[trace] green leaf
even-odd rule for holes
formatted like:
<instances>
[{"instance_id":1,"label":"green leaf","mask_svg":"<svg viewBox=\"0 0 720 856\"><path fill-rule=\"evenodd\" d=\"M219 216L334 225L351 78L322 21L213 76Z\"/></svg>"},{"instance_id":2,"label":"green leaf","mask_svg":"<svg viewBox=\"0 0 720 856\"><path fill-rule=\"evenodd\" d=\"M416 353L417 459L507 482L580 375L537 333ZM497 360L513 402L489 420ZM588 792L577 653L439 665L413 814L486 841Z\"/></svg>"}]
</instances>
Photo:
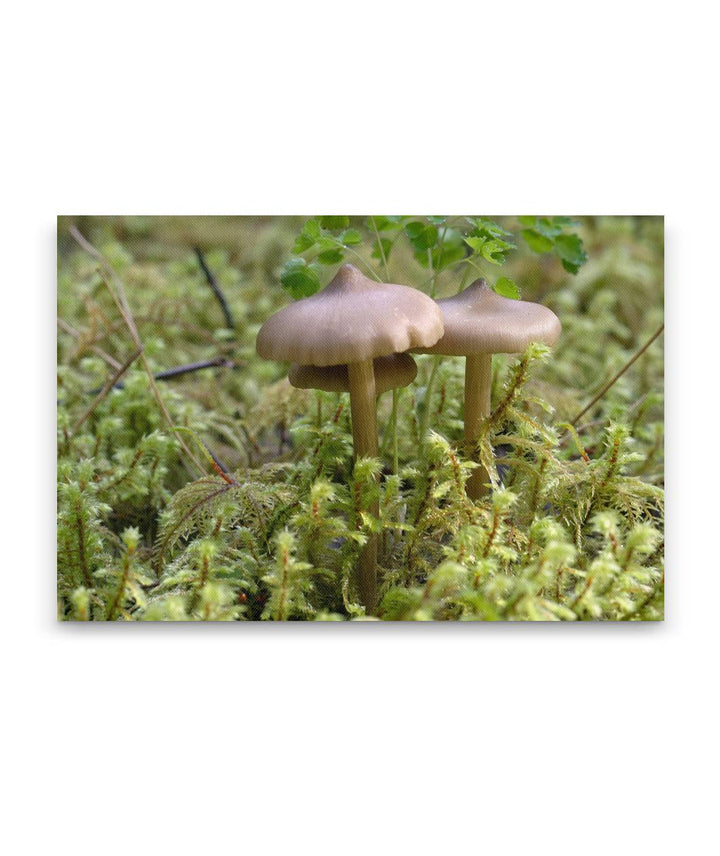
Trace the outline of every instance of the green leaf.
<instances>
[{"instance_id":1,"label":"green leaf","mask_svg":"<svg viewBox=\"0 0 720 856\"><path fill-rule=\"evenodd\" d=\"M548 238L553 239L561 234L563 226L557 223L557 218L540 218L537 220L536 227L537 231Z\"/></svg>"},{"instance_id":2,"label":"green leaf","mask_svg":"<svg viewBox=\"0 0 720 856\"><path fill-rule=\"evenodd\" d=\"M580 265L571 262L565 259L561 259L561 263L564 269L573 274L577 274L580 269Z\"/></svg>"},{"instance_id":3,"label":"green leaf","mask_svg":"<svg viewBox=\"0 0 720 856\"><path fill-rule=\"evenodd\" d=\"M509 236L512 234L504 229L498 224L485 218L473 218L469 221L473 224L473 234L480 236L491 238L500 238Z\"/></svg>"},{"instance_id":4,"label":"green leaf","mask_svg":"<svg viewBox=\"0 0 720 856\"><path fill-rule=\"evenodd\" d=\"M509 249L514 248L514 245L502 240L499 239L495 240L489 240L485 242L481 249L481 253L484 259L492 264L499 265L505 261L505 255Z\"/></svg>"},{"instance_id":5,"label":"green leaf","mask_svg":"<svg viewBox=\"0 0 720 856\"><path fill-rule=\"evenodd\" d=\"M438 230L436 226L426 224L420 221L412 221L405 226L405 231L414 249L418 252L423 252L435 246L438 236Z\"/></svg>"},{"instance_id":6,"label":"green leaf","mask_svg":"<svg viewBox=\"0 0 720 856\"><path fill-rule=\"evenodd\" d=\"M536 223L537 218L534 216L519 216L518 219L521 224L528 227L534 227Z\"/></svg>"},{"instance_id":7,"label":"green leaf","mask_svg":"<svg viewBox=\"0 0 720 856\"><path fill-rule=\"evenodd\" d=\"M404 217L400 216L386 216L381 215L368 218L366 226L370 231L374 231L373 226L373 220L374 222L374 227L378 232L389 231L396 231L402 228Z\"/></svg>"},{"instance_id":8,"label":"green leaf","mask_svg":"<svg viewBox=\"0 0 720 856\"><path fill-rule=\"evenodd\" d=\"M555 249L561 260L565 269L575 274L587 259L587 255L584 249L582 241L578 235L572 234L560 235L555 241Z\"/></svg>"},{"instance_id":9,"label":"green leaf","mask_svg":"<svg viewBox=\"0 0 720 856\"><path fill-rule=\"evenodd\" d=\"M324 235L317 243L317 251L320 253L324 253L336 250L340 248L338 239L328 235Z\"/></svg>"},{"instance_id":10,"label":"green leaf","mask_svg":"<svg viewBox=\"0 0 720 856\"><path fill-rule=\"evenodd\" d=\"M476 253L480 253L487 239L486 238L472 235L465 237L465 241Z\"/></svg>"},{"instance_id":11,"label":"green leaf","mask_svg":"<svg viewBox=\"0 0 720 856\"><path fill-rule=\"evenodd\" d=\"M355 245L362 242L362 236L356 229L347 229L339 236L339 240L346 245Z\"/></svg>"},{"instance_id":12,"label":"green leaf","mask_svg":"<svg viewBox=\"0 0 720 856\"><path fill-rule=\"evenodd\" d=\"M280 277L282 285L295 300L312 295L319 289L320 283L317 268L313 265L309 265L303 258L291 258L285 265Z\"/></svg>"},{"instance_id":13,"label":"green leaf","mask_svg":"<svg viewBox=\"0 0 720 856\"><path fill-rule=\"evenodd\" d=\"M493 290L500 295L512 299L518 300L521 298L521 294L520 290L514 281L506 277L500 277L493 286Z\"/></svg>"},{"instance_id":14,"label":"green leaf","mask_svg":"<svg viewBox=\"0 0 720 856\"><path fill-rule=\"evenodd\" d=\"M322 216L320 219L320 226L325 229L332 231L339 231L347 228L349 224L349 217L345 216Z\"/></svg>"},{"instance_id":15,"label":"green leaf","mask_svg":"<svg viewBox=\"0 0 720 856\"><path fill-rule=\"evenodd\" d=\"M336 264L342 262L344 254L341 248L337 248L321 252L317 257L317 261L321 263L321 264L330 265Z\"/></svg>"},{"instance_id":16,"label":"green leaf","mask_svg":"<svg viewBox=\"0 0 720 856\"><path fill-rule=\"evenodd\" d=\"M298 255L306 251L314 245L314 241L307 236L301 233L296 239L292 249L293 253Z\"/></svg>"},{"instance_id":17,"label":"green leaf","mask_svg":"<svg viewBox=\"0 0 720 856\"><path fill-rule=\"evenodd\" d=\"M442 239L434 249L432 253L434 269L438 271L442 270L466 257L467 253L465 246L465 242L461 233L454 229L448 228L443 231Z\"/></svg>"},{"instance_id":18,"label":"green leaf","mask_svg":"<svg viewBox=\"0 0 720 856\"><path fill-rule=\"evenodd\" d=\"M410 240L413 240L417 238L423 233L425 228L425 224L420 221L413 221L405 225L405 231Z\"/></svg>"},{"instance_id":19,"label":"green leaf","mask_svg":"<svg viewBox=\"0 0 720 856\"><path fill-rule=\"evenodd\" d=\"M293 247L293 253L299 254L309 249L318 241L321 236L321 231L319 223L314 218L306 222Z\"/></svg>"},{"instance_id":20,"label":"green leaf","mask_svg":"<svg viewBox=\"0 0 720 856\"><path fill-rule=\"evenodd\" d=\"M550 252L553 248L553 242L547 237L541 234L534 229L523 229L521 235L533 251L540 253Z\"/></svg>"}]
</instances>

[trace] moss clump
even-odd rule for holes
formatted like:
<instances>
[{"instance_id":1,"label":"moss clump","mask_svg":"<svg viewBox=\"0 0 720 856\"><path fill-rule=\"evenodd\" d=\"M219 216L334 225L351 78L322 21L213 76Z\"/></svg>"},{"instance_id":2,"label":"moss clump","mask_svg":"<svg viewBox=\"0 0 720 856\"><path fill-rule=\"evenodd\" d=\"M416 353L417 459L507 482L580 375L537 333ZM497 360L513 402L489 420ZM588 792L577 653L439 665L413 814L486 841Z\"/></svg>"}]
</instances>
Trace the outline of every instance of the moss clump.
<instances>
[{"instance_id":1,"label":"moss clump","mask_svg":"<svg viewBox=\"0 0 720 856\"><path fill-rule=\"evenodd\" d=\"M58 616L68 620L333 620L362 618L354 575L359 553L370 532L379 534L380 618L388 620L657 620L663 617L663 364L659 339L576 425L570 422L662 323L662 222L652 218L586 219L577 229L590 259L581 267L578 246L567 240L545 255L512 248L510 218L494 238L491 224L438 218L382 218L323 224L298 243L307 226L293 219L205 218L86 218L76 224L103 256L100 260L71 240L69 220L59 222L58 459ZM472 504L463 487L476 464L465 456L462 440L463 359L420 356L417 381L397 396L395 420L390 393L379 399L380 456L353 462L347 396L292 389L281 367L256 358L254 344L259 325L289 298L280 284L294 245L313 279L329 278L340 255L377 271L440 296L458 291L467 266L505 260L504 279L522 285L524 298L544 302L563 320L563 335L552 353L534 345L521 356L493 358L493 411L478 445L478 459L491 475L494 488L490 496ZM234 326L231 330L195 253L196 246L225 296ZM151 376L200 361L215 365L156 381ZM137 349L143 350L107 395L100 391ZM569 247L576 252L577 275L562 265ZM306 242L331 238L317 252ZM466 252L456 236L473 238ZM379 517L366 513L379 500Z\"/></svg>"}]
</instances>

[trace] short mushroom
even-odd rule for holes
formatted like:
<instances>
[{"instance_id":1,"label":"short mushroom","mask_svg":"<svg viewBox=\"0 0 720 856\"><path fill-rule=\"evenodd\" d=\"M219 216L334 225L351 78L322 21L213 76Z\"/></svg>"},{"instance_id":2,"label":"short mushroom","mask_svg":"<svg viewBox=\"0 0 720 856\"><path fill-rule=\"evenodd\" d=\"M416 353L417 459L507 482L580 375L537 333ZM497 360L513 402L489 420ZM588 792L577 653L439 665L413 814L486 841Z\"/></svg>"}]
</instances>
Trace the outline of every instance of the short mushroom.
<instances>
[{"instance_id":1,"label":"short mushroom","mask_svg":"<svg viewBox=\"0 0 720 856\"><path fill-rule=\"evenodd\" d=\"M314 389L332 392L350 392L348 365L317 366L292 363L287 377L292 386L303 389ZM376 395L379 396L385 392L409 385L417 376L417 365L409 353L401 353L373 359Z\"/></svg>"},{"instance_id":2,"label":"short mushroom","mask_svg":"<svg viewBox=\"0 0 720 856\"><path fill-rule=\"evenodd\" d=\"M532 342L553 345L561 333L561 322L551 310L537 303L506 298L495 293L484 279L479 279L460 293L437 301L442 311L445 330L443 337L433 346L414 350L427 353L466 357L465 388L465 416L464 433L466 444L473 452L480 436L482 423L491 413L492 354L522 352ZM472 499L481 498L487 491L488 472L482 467L478 467L467 481L467 494Z\"/></svg>"},{"instance_id":3,"label":"short mushroom","mask_svg":"<svg viewBox=\"0 0 720 856\"><path fill-rule=\"evenodd\" d=\"M427 348L436 343L443 333L442 314L437 304L422 292L406 286L374 282L366 277L354 266L345 263L327 287L313 296L299 300L276 313L259 330L256 346L258 354L264 358L322 367L345 365L347 369L355 457L378 457L378 446L374 359L404 352L412 348ZM371 533L360 557L359 578L361 598L369 612L375 608L378 540ZM377 516L378 508L369 511Z\"/></svg>"}]
</instances>

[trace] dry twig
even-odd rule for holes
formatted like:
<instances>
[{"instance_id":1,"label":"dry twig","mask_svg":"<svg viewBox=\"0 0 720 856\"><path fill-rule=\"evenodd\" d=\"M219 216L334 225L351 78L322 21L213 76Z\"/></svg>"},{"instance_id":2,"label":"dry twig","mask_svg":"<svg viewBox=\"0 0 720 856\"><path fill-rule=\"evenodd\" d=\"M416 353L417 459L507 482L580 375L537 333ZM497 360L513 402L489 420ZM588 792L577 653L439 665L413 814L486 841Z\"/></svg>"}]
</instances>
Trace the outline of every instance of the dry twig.
<instances>
[{"instance_id":1,"label":"dry twig","mask_svg":"<svg viewBox=\"0 0 720 856\"><path fill-rule=\"evenodd\" d=\"M116 305L124 321L137 348L141 351L140 358L150 382L151 389L162 414L170 430L174 430L175 426L160 393L151 368L143 351L144 347L140 338L122 283L113 268L105 258L79 231L76 227L72 226L69 231L73 237L83 249L98 261L104 274L102 278ZM199 474L203 474L205 470L182 437L178 436L178 441L188 457L194 464Z\"/></svg>"},{"instance_id":2,"label":"dry twig","mask_svg":"<svg viewBox=\"0 0 720 856\"><path fill-rule=\"evenodd\" d=\"M75 435L82 425L100 403L113 388L118 380L141 354L143 349L141 345L133 354L115 373L105 384L97 396L81 416L71 431L71 435Z\"/></svg>"},{"instance_id":3,"label":"dry twig","mask_svg":"<svg viewBox=\"0 0 720 856\"><path fill-rule=\"evenodd\" d=\"M634 363L664 331L664 322L660 327L651 337L622 368L597 394L587 406L572 420L571 424L575 425L583 415L589 411L605 394L615 383Z\"/></svg>"}]
</instances>

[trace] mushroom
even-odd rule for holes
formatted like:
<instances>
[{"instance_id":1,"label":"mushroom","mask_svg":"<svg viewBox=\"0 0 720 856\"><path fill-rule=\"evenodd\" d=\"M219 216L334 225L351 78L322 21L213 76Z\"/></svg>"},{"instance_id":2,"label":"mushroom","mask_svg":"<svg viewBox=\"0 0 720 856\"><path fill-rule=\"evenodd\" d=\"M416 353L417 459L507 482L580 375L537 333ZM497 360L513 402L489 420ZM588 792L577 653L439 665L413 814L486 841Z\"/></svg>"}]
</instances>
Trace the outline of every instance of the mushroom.
<instances>
[{"instance_id":1,"label":"mushroom","mask_svg":"<svg viewBox=\"0 0 720 856\"><path fill-rule=\"evenodd\" d=\"M491 413L492 354L522 352L532 342L553 345L561 333L561 322L551 310L539 304L502 297L493 291L484 279L479 279L455 296L438 300L443 316L445 331L443 336L434 346L413 350L417 352L466 357L465 388L465 413L464 436L468 449L473 451L480 436L482 423ZM488 474L484 467L478 467L467 481L467 494L472 499L481 498L487 491Z\"/></svg>"},{"instance_id":2,"label":"mushroom","mask_svg":"<svg viewBox=\"0 0 720 856\"><path fill-rule=\"evenodd\" d=\"M378 445L374 359L404 352L412 348L428 348L435 344L443 333L442 315L437 303L416 289L396 284L377 283L367 278L355 266L344 264L327 287L314 295L300 300L282 309L265 322L258 334L256 348L260 357L318 367L347 366L355 457L378 457ZM361 598L369 612L375 608L378 537L371 533L360 556L359 579ZM376 516L379 512L377 506L368 510Z\"/></svg>"},{"instance_id":3,"label":"mushroom","mask_svg":"<svg viewBox=\"0 0 720 856\"><path fill-rule=\"evenodd\" d=\"M346 392L350 391L348 365L317 366L292 363L287 377L292 386L303 389L317 389L330 392ZM409 385L417 376L417 366L413 358L407 353L401 353L373 359L375 380L376 396L390 390Z\"/></svg>"}]
</instances>

